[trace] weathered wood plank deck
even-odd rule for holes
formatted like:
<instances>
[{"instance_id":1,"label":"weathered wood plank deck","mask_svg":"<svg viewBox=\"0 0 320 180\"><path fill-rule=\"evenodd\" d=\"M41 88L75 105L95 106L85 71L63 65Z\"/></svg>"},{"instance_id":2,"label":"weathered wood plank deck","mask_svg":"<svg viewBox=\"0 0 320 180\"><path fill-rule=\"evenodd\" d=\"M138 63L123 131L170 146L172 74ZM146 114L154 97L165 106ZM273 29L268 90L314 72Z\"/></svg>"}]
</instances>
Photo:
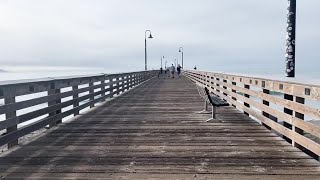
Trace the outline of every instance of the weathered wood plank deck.
<instances>
[{"instance_id":1,"label":"weathered wood plank deck","mask_svg":"<svg viewBox=\"0 0 320 180\"><path fill-rule=\"evenodd\" d=\"M223 121L208 123L204 121L211 116L193 113L203 109L203 100L199 97L195 85L185 78L175 79L159 79L152 80L104 104L66 124L61 125L31 143L15 149L14 151L2 154L0 158L0 178L39 178L43 179L58 178L92 179L96 178L113 179L152 179L282 179L320 179L320 163L303 153L269 131L264 127L232 107L225 107L218 109L218 116Z\"/></svg>"}]
</instances>

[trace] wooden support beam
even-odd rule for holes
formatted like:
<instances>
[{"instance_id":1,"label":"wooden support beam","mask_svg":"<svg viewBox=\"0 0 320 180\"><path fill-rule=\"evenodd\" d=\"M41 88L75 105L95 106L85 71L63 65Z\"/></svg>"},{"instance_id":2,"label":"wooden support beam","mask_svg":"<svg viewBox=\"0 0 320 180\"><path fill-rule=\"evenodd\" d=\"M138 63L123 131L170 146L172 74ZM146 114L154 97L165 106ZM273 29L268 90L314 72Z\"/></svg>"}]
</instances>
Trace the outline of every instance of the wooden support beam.
<instances>
[{"instance_id":1,"label":"wooden support beam","mask_svg":"<svg viewBox=\"0 0 320 180\"><path fill-rule=\"evenodd\" d=\"M48 95L53 95L62 93L61 92L61 90L56 86L56 82L52 82L51 84L51 88L52 89L48 90ZM57 99L56 99L52 101L48 102L48 106L53 106L57 104L60 104L61 103L61 99L59 98ZM62 119L57 119L56 121L51 123L50 125L49 123L49 128L51 128L57 125L58 124L62 123ZM61 109L58 109L54 111L49 113L49 116L56 116L54 115L59 114L61 113Z\"/></svg>"},{"instance_id":2,"label":"wooden support beam","mask_svg":"<svg viewBox=\"0 0 320 180\"><path fill-rule=\"evenodd\" d=\"M248 103L244 102L244 106L245 106L249 108L250 108L250 105ZM245 83L244 88L246 89L250 89L250 85L246 85ZM249 98L250 98L250 95L248 94L244 94L244 97ZM249 116L249 113L244 111L244 115L245 114Z\"/></svg>"},{"instance_id":3,"label":"wooden support beam","mask_svg":"<svg viewBox=\"0 0 320 180\"><path fill-rule=\"evenodd\" d=\"M266 113L268 112L262 111L263 116L268 117L266 118L270 118L270 114ZM269 106L270 105L269 101L263 100L263 104L267 106ZM270 91L266 89L263 89L263 93L268 94L270 94ZM270 129L272 128L267 125L263 123L261 124L267 128L267 129L272 130Z\"/></svg>"},{"instance_id":4,"label":"wooden support beam","mask_svg":"<svg viewBox=\"0 0 320 180\"><path fill-rule=\"evenodd\" d=\"M79 106L79 101L75 101L73 105L73 108L75 108ZM72 85L72 90L75 91L79 89L78 85L74 85L73 87ZM75 93L74 95L73 93L73 99L77 99L79 97L79 93ZM74 114L74 116L79 115L79 111L75 111Z\"/></svg>"},{"instance_id":5,"label":"wooden support beam","mask_svg":"<svg viewBox=\"0 0 320 180\"><path fill-rule=\"evenodd\" d=\"M232 85L235 86L236 86L237 83L236 82L232 82ZM232 89L233 94L234 93L236 93L238 92L234 89ZM236 98L232 96L232 99L236 101L238 100ZM232 106L236 107L235 103L234 105L233 103Z\"/></svg>"},{"instance_id":6,"label":"wooden support beam","mask_svg":"<svg viewBox=\"0 0 320 180\"><path fill-rule=\"evenodd\" d=\"M17 129L17 124L11 126L6 129L6 134L9 134L14 132L17 131L18 127ZM16 102L15 99L15 97L5 97L4 99L4 103L7 104L11 104ZM11 118L16 117L16 111L10 111L12 112L8 112L5 114L6 118L7 119ZM8 143L8 149L9 149L17 145L18 145L18 139L16 139Z\"/></svg>"}]
</instances>

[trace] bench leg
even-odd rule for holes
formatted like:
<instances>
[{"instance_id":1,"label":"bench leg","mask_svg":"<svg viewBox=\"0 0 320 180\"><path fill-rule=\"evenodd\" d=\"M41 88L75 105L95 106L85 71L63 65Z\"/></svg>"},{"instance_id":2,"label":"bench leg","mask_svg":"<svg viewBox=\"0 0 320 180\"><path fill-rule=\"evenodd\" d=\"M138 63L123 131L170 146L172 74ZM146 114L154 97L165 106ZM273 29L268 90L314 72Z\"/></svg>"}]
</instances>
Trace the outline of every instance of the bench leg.
<instances>
[{"instance_id":1,"label":"bench leg","mask_svg":"<svg viewBox=\"0 0 320 180\"><path fill-rule=\"evenodd\" d=\"M212 106L212 117L205 122L209 122L215 120L219 120L216 116L216 107L214 106Z\"/></svg>"},{"instance_id":2,"label":"bench leg","mask_svg":"<svg viewBox=\"0 0 320 180\"><path fill-rule=\"evenodd\" d=\"M210 114L210 111L208 111L208 106L207 108L208 105L205 99L204 104L204 110L200 111L201 112L196 112L196 114Z\"/></svg>"}]
</instances>

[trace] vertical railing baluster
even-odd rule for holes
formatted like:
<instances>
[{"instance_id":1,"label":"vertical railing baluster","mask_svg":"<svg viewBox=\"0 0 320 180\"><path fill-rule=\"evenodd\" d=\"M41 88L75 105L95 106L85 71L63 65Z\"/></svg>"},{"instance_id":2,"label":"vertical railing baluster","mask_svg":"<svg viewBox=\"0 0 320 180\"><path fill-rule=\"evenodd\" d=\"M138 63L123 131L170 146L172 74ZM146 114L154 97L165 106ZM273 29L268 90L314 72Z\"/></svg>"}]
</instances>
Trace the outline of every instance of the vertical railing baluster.
<instances>
[{"instance_id":1,"label":"vertical railing baluster","mask_svg":"<svg viewBox=\"0 0 320 180\"><path fill-rule=\"evenodd\" d=\"M225 86L223 86L223 89L225 89L225 93L224 91L223 95L228 96L227 92L226 94L227 90L227 87ZM227 84L227 80L225 79L222 81ZM225 100L226 100L226 99L225 98Z\"/></svg>"},{"instance_id":2,"label":"vertical railing baluster","mask_svg":"<svg viewBox=\"0 0 320 180\"><path fill-rule=\"evenodd\" d=\"M219 87L220 89L220 82L219 84L220 78L216 77L216 84L217 88L216 91L219 92L220 92Z\"/></svg>"},{"instance_id":3,"label":"vertical railing baluster","mask_svg":"<svg viewBox=\"0 0 320 180\"><path fill-rule=\"evenodd\" d=\"M232 82L232 85L235 86L238 84L236 82ZM236 93L238 92L234 89L232 89L233 94L234 93ZM237 101L237 98L233 97L231 98L235 101ZM236 107L235 103L234 105L233 103L232 106Z\"/></svg>"},{"instance_id":4,"label":"vertical railing baluster","mask_svg":"<svg viewBox=\"0 0 320 180\"><path fill-rule=\"evenodd\" d=\"M293 101L293 96L288 94L284 94L284 99L286 100ZM284 109L284 113L288 114L292 116L293 115L293 111L291 109L285 108ZM286 122L283 122L283 126L289 129L292 129L292 125ZM283 135L283 138L290 143L292 143L292 140L290 138Z\"/></svg>"},{"instance_id":5,"label":"vertical railing baluster","mask_svg":"<svg viewBox=\"0 0 320 180\"><path fill-rule=\"evenodd\" d=\"M94 90L93 85L94 87L94 82L90 82L89 85L89 89L90 87L89 91L90 97L90 101L93 101L95 97L94 96ZM96 105L94 104L92 104L91 103L90 108L92 108Z\"/></svg>"},{"instance_id":6,"label":"vertical railing baluster","mask_svg":"<svg viewBox=\"0 0 320 180\"><path fill-rule=\"evenodd\" d=\"M131 77L131 87L132 89L135 85L137 79L136 78L136 74L132 74Z\"/></svg>"},{"instance_id":7,"label":"vertical railing baluster","mask_svg":"<svg viewBox=\"0 0 320 180\"><path fill-rule=\"evenodd\" d=\"M56 83L57 82L53 81L50 86L50 90L49 88L48 93L49 97L50 95L59 94L61 92L59 88L57 88ZM53 106L61 103L61 99L56 99L56 100L49 102L48 101L48 106ZM49 128L51 128L57 125L58 124L62 123L62 120L60 119L55 119L57 120L49 124ZM49 116L54 116L61 113L61 109L58 109L53 112L49 112Z\"/></svg>"},{"instance_id":8,"label":"vertical railing baluster","mask_svg":"<svg viewBox=\"0 0 320 180\"><path fill-rule=\"evenodd\" d=\"M293 126L292 125L292 130L302 135L304 134L304 131L301 129L297 127ZM295 110L294 115L295 117L300 119L303 120L304 120L304 114L300 113L296 111ZM305 102L305 99L300 97L297 97L296 95L295 100L296 102L302 104L306 103ZM301 145L300 145L294 141L292 141L292 145L295 147L297 147L301 149L302 148Z\"/></svg>"},{"instance_id":9,"label":"vertical railing baluster","mask_svg":"<svg viewBox=\"0 0 320 180\"><path fill-rule=\"evenodd\" d=\"M6 96L6 94L8 93L4 92L4 103L7 104L11 104L16 102L15 97ZM12 126L11 126L6 129L7 134L14 132L18 130L18 128L17 124ZM12 118L16 117L16 111L10 111L5 113L6 119ZM18 145L18 139L15 140L8 143L8 149L9 149L17 145ZM9 92L8 94L10 94Z\"/></svg>"},{"instance_id":10,"label":"vertical railing baluster","mask_svg":"<svg viewBox=\"0 0 320 180\"><path fill-rule=\"evenodd\" d=\"M101 93L102 91L101 96L104 97L101 102L105 101L106 99L106 92L104 92L106 88L106 84L105 86L106 82L105 84L106 77L104 76L103 75L103 80L101 80L100 84L101 82Z\"/></svg>"},{"instance_id":11,"label":"vertical railing baluster","mask_svg":"<svg viewBox=\"0 0 320 180\"><path fill-rule=\"evenodd\" d=\"M79 106L79 100L76 100L75 99L77 99L79 97L79 93L78 92L74 92L73 95L73 99L74 101L75 100L74 103L73 104L73 108L75 108ZM72 87L72 91L77 91L79 89L78 85L73 85ZM74 116L79 115L79 110L78 110L74 112Z\"/></svg>"},{"instance_id":12,"label":"vertical railing baluster","mask_svg":"<svg viewBox=\"0 0 320 180\"><path fill-rule=\"evenodd\" d=\"M114 78L114 76L113 76L109 78L109 82L110 94L109 93L110 98L113 98L114 94L114 86L113 88L114 84L114 80L113 82Z\"/></svg>"},{"instance_id":13,"label":"vertical railing baluster","mask_svg":"<svg viewBox=\"0 0 320 180\"><path fill-rule=\"evenodd\" d=\"M246 89L250 89L250 85L248 85L244 84L244 88ZM244 106L248 107L249 109L250 107L250 105L248 103L244 102ZM250 95L245 93L244 92L244 97L249 98L250 98ZM249 115L249 113L248 112L244 112L244 115L245 113L248 117Z\"/></svg>"},{"instance_id":14,"label":"vertical railing baluster","mask_svg":"<svg viewBox=\"0 0 320 180\"><path fill-rule=\"evenodd\" d=\"M262 111L262 115L268 118L270 118L270 115L266 112ZM266 106L269 106L270 105L269 101L267 101L263 100L263 104ZM270 91L267 89L263 89L263 93L266 94L270 94ZM263 123L261 124L267 128L267 129L272 130L270 129L272 128L267 125Z\"/></svg>"},{"instance_id":15,"label":"vertical railing baluster","mask_svg":"<svg viewBox=\"0 0 320 180\"><path fill-rule=\"evenodd\" d=\"M143 73L139 73L139 79L138 84L140 84L143 80Z\"/></svg>"},{"instance_id":16,"label":"vertical railing baluster","mask_svg":"<svg viewBox=\"0 0 320 180\"><path fill-rule=\"evenodd\" d=\"M126 87L127 90L131 89L131 76L133 75L129 74L131 75L127 75L127 89Z\"/></svg>"},{"instance_id":17,"label":"vertical railing baluster","mask_svg":"<svg viewBox=\"0 0 320 180\"><path fill-rule=\"evenodd\" d=\"M120 82L119 84L120 78L118 74L116 80L115 86L116 84L116 95L119 95L120 94L120 90L119 92L120 88Z\"/></svg>"}]
</instances>

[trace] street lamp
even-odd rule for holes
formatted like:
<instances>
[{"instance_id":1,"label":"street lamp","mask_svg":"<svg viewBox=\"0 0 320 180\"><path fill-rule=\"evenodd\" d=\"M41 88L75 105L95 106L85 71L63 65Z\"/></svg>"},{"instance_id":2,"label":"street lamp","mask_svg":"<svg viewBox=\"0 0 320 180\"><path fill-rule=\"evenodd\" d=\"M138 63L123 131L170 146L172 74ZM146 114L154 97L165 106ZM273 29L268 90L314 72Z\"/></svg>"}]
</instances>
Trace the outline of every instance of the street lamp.
<instances>
[{"instance_id":1,"label":"street lamp","mask_svg":"<svg viewBox=\"0 0 320 180\"><path fill-rule=\"evenodd\" d=\"M184 65L183 56L183 47L180 47L179 50L180 53L181 51L182 55L182 70Z\"/></svg>"},{"instance_id":2,"label":"street lamp","mask_svg":"<svg viewBox=\"0 0 320 180\"><path fill-rule=\"evenodd\" d=\"M287 25L286 44L286 76L289 77L295 77L295 62L296 36L296 0L288 0L288 4Z\"/></svg>"},{"instance_id":3,"label":"street lamp","mask_svg":"<svg viewBox=\"0 0 320 180\"><path fill-rule=\"evenodd\" d=\"M152 39L153 37L150 30L146 30L145 33L145 70L147 70L147 39L146 35L147 37L147 32L151 33L150 34L150 36L148 38Z\"/></svg>"},{"instance_id":4,"label":"street lamp","mask_svg":"<svg viewBox=\"0 0 320 180\"><path fill-rule=\"evenodd\" d=\"M165 58L163 55L161 58L161 69L162 67L162 62L163 58Z\"/></svg>"}]
</instances>

